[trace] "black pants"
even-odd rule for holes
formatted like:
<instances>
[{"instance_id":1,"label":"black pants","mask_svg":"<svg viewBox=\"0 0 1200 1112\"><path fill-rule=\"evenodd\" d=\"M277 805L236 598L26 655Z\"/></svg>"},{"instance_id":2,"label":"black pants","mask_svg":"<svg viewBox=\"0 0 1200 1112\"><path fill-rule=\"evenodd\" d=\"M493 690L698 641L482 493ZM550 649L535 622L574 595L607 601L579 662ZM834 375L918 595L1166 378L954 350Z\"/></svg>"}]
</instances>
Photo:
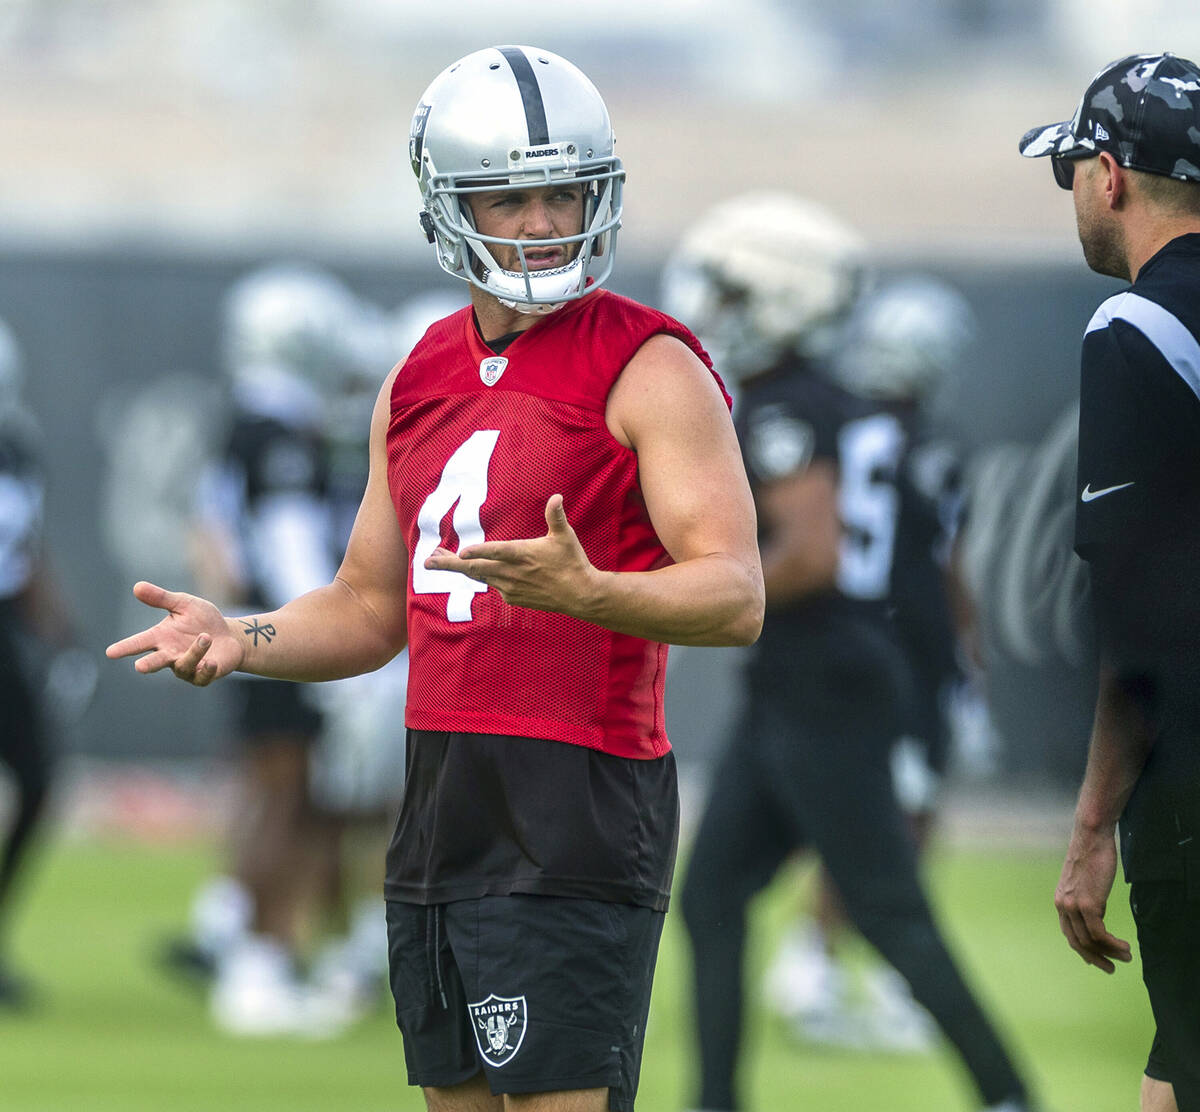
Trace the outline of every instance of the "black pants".
<instances>
[{"instance_id":1,"label":"black pants","mask_svg":"<svg viewBox=\"0 0 1200 1112\"><path fill-rule=\"evenodd\" d=\"M1172 1083L1179 1112L1200 1112L1200 897L1183 881L1135 881L1131 886L1131 905L1136 923L1143 973L1156 1023L1154 1041L1145 1072L1151 1078Z\"/></svg>"},{"instance_id":2,"label":"black pants","mask_svg":"<svg viewBox=\"0 0 1200 1112\"><path fill-rule=\"evenodd\" d=\"M967 987L936 926L918 876L915 851L894 796L887 757L892 736L891 692L872 683L869 669L848 686L816 671L789 675L787 683L753 685L748 709L713 778L713 789L695 841L682 897L682 909L693 946L696 1012L702 1067L699 1108L735 1109L743 1000L743 963L747 906L794 850L806 846L818 853L842 898L847 913L864 937L908 980L915 998L929 1011L959 1053L986 1104L1024 1096L1025 1088L999 1039Z\"/></svg>"},{"instance_id":3,"label":"black pants","mask_svg":"<svg viewBox=\"0 0 1200 1112\"><path fill-rule=\"evenodd\" d=\"M0 675L0 764L5 765L12 775L16 794L16 803L11 823L0 842L0 942L15 882L44 808L52 779L52 758L42 728L36 699L27 683L14 668Z\"/></svg>"}]
</instances>

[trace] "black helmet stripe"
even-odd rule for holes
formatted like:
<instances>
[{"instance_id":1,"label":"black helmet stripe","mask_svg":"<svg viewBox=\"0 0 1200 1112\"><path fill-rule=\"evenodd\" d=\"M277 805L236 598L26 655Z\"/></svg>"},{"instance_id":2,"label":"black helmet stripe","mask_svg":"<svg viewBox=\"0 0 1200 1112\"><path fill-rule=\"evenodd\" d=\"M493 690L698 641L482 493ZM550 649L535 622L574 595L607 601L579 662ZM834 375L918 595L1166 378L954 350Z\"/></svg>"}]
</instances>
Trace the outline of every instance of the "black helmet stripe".
<instances>
[{"instance_id":1,"label":"black helmet stripe","mask_svg":"<svg viewBox=\"0 0 1200 1112\"><path fill-rule=\"evenodd\" d=\"M550 140L542 95L531 64L523 51L514 47L501 47L501 52L513 70L523 102L529 136L530 146L546 145Z\"/></svg>"}]
</instances>

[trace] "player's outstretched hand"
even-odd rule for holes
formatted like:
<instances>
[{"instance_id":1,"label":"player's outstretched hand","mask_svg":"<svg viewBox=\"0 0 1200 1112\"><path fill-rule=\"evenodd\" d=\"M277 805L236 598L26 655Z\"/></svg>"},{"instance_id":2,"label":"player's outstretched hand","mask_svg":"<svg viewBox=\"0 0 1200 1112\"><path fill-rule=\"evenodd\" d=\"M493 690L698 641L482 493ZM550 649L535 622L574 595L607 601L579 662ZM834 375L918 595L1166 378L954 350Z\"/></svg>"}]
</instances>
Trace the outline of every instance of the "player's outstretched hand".
<instances>
[{"instance_id":1,"label":"player's outstretched hand","mask_svg":"<svg viewBox=\"0 0 1200 1112\"><path fill-rule=\"evenodd\" d=\"M1107 902L1115 877L1117 860L1115 843L1111 831L1106 834L1084 831L1076 827L1071 839L1055 896L1061 931L1071 947L1086 962L1111 975L1115 969L1114 961L1130 962L1132 957L1129 943L1111 934L1103 923Z\"/></svg>"},{"instance_id":2,"label":"player's outstretched hand","mask_svg":"<svg viewBox=\"0 0 1200 1112\"><path fill-rule=\"evenodd\" d=\"M425 568L457 571L497 589L506 602L527 608L579 615L592 589L593 578L599 573L590 562L566 516L561 495L553 494L545 507L546 533L543 537L510 541L484 542L463 547L457 555L439 546L425 562Z\"/></svg>"},{"instance_id":3,"label":"player's outstretched hand","mask_svg":"<svg viewBox=\"0 0 1200 1112\"><path fill-rule=\"evenodd\" d=\"M186 593L169 591L142 580L133 587L134 596L142 603L166 611L166 616L154 626L110 645L105 651L109 659L138 656L133 666L139 673L150 674L169 667L178 678L197 686L205 686L234 670L241 664L246 648L229 632L225 619L216 606L204 599Z\"/></svg>"}]
</instances>

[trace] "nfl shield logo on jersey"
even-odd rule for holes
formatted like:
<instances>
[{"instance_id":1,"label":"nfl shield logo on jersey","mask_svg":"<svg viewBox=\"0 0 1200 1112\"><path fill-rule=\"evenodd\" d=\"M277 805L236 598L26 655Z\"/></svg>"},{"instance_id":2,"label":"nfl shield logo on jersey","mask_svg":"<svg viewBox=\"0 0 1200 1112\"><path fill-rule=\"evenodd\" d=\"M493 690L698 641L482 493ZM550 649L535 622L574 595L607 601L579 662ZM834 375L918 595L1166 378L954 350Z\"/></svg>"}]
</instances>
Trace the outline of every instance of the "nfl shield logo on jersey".
<instances>
[{"instance_id":1,"label":"nfl shield logo on jersey","mask_svg":"<svg viewBox=\"0 0 1200 1112\"><path fill-rule=\"evenodd\" d=\"M480 364L479 371L481 379L486 386L492 386L499 380L507 365L508 361L505 357L495 356L484 359Z\"/></svg>"},{"instance_id":2,"label":"nfl shield logo on jersey","mask_svg":"<svg viewBox=\"0 0 1200 1112\"><path fill-rule=\"evenodd\" d=\"M526 997L505 998L492 994L482 1001L468 1005L477 1044L481 1056L486 1063L497 1068L506 1065L516 1055L523 1041L527 1026Z\"/></svg>"}]
</instances>

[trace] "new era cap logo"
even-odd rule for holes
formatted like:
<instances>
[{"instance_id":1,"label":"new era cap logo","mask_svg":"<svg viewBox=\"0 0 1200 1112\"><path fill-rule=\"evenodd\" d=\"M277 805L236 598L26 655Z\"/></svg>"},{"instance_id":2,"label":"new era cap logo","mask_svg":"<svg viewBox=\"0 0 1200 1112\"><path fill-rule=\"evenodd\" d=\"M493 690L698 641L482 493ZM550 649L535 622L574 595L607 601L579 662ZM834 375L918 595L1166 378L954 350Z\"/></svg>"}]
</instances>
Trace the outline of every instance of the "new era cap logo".
<instances>
[{"instance_id":1,"label":"new era cap logo","mask_svg":"<svg viewBox=\"0 0 1200 1112\"><path fill-rule=\"evenodd\" d=\"M1106 141L1110 139L1110 135L1104 127L1098 123L1095 126L1095 133L1094 137L1096 141Z\"/></svg>"}]
</instances>

